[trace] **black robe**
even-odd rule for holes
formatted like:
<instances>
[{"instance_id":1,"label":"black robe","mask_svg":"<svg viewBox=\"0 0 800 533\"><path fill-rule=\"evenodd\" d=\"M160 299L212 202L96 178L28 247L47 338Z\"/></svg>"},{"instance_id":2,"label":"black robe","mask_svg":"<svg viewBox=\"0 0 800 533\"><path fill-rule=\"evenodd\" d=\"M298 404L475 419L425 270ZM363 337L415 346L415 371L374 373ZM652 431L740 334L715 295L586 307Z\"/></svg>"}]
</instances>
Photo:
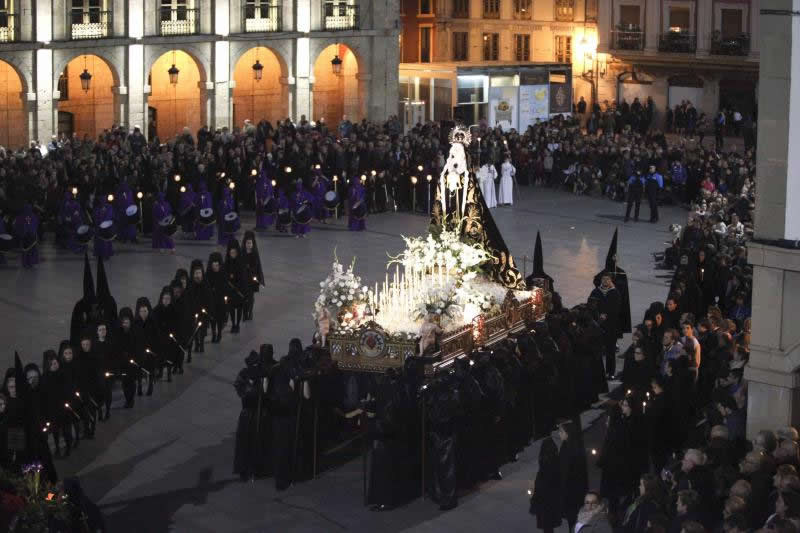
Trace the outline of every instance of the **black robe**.
<instances>
[{"instance_id":1,"label":"black robe","mask_svg":"<svg viewBox=\"0 0 800 533\"><path fill-rule=\"evenodd\" d=\"M242 405L237 426L233 472L243 477L267 475L271 469L269 458L269 453L271 437L271 423L268 411L267 394L264 381L268 375L268 369L263 369L258 365L249 365L240 371L234 383L234 388L241 399Z\"/></svg>"},{"instance_id":2,"label":"black robe","mask_svg":"<svg viewBox=\"0 0 800 533\"><path fill-rule=\"evenodd\" d=\"M213 272L210 268L206 274L208 286L211 292L211 299L212 303L209 312L212 320L218 324L220 328L227 322L228 306L225 298L228 294L227 284L224 270L221 266L220 272Z\"/></svg>"},{"instance_id":3,"label":"black robe","mask_svg":"<svg viewBox=\"0 0 800 533\"><path fill-rule=\"evenodd\" d=\"M175 341L170 336L171 333L177 339L176 333L178 326L178 316L173 305L165 306L159 303L153 311L156 326L157 336L157 349L153 350L156 354L156 366L162 366L166 364L173 366L177 360L177 356L179 349Z\"/></svg>"}]
</instances>

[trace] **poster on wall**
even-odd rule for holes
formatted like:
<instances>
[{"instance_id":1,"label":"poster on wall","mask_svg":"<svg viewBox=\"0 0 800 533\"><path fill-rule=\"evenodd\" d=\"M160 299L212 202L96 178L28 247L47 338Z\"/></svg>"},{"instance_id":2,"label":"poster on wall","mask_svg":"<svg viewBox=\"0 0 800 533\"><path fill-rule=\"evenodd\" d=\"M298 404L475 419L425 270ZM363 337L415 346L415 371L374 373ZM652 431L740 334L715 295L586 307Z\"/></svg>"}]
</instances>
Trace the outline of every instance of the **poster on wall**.
<instances>
[{"instance_id":1,"label":"poster on wall","mask_svg":"<svg viewBox=\"0 0 800 533\"><path fill-rule=\"evenodd\" d=\"M555 75L551 75L550 86L550 115L572 113L571 79L567 76L559 76L559 78L564 79L563 83L554 81Z\"/></svg>"},{"instance_id":2,"label":"poster on wall","mask_svg":"<svg viewBox=\"0 0 800 533\"><path fill-rule=\"evenodd\" d=\"M511 129L518 129L518 87L493 87L490 89L489 114L490 127L500 126L503 131L508 131Z\"/></svg>"},{"instance_id":3,"label":"poster on wall","mask_svg":"<svg viewBox=\"0 0 800 533\"><path fill-rule=\"evenodd\" d=\"M528 127L535 124L537 119L543 120L547 120L549 112L549 89L548 85L527 85L519 87L519 126L520 132L524 132Z\"/></svg>"}]
</instances>

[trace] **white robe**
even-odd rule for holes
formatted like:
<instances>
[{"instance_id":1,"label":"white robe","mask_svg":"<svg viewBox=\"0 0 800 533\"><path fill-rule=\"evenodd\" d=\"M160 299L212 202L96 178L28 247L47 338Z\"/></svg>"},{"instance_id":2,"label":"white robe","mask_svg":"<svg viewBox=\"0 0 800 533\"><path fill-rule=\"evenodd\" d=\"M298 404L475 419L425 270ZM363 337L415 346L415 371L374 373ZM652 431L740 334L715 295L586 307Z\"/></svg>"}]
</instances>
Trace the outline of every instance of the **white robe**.
<instances>
[{"instance_id":1,"label":"white robe","mask_svg":"<svg viewBox=\"0 0 800 533\"><path fill-rule=\"evenodd\" d=\"M504 162L501 167L501 175L497 202L501 205L513 205L513 187L514 181L513 181L516 171L515 167L509 162Z\"/></svg>"},{"instance_id":2,"label":"white robe","mask_svg":"<svg viewBox=\"0 0 800 533\"><path fill-rule=\"evenodd\" d=\"M495 184L496 170L494 166L486 164L481 167L478 174L479 184L484 199L488 208L493 208L497 206L497 202L495 190Z\"/></svg>"}]
</instances>

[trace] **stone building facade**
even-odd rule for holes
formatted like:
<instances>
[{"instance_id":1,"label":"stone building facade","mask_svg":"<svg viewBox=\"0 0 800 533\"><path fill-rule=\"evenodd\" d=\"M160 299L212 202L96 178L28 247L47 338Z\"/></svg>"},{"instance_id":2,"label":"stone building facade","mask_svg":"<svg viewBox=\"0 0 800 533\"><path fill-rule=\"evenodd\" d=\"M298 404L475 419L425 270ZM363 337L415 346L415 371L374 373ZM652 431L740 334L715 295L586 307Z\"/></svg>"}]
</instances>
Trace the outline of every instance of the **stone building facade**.
<instances>
[{"instance_id":1,"label":"stone building facade","mask_svg":"<svg viewBox=\"0 0 800 533\"><path fill-rule=\"evenodd\" d=\"M15 148L31 140L45 141L59 132L93 136L114 124L139 125L145 133L167 139L188 126L193 133L204 123L213 128L241 126L246 119L324 119L335 127L345 113L351 120L370 119L381 120L396 112L399 21L398 0L8 0L0 10L0 145Z\"/></svg>"},{"instance_id":2,"label":"stone building facade","mask_svg":"<svg viewBox=\"0 0 800 533\"><path fill-rule=\"evenodd\" d=\"M574 100L597 101L601 103L652 97L656 105L656 121L663 121L665 106L673 107L684 100L691 100L695 107L711 116L721 107L735 107L743 113L755 110L759 51L759 5L757 0L401 0L402 35L401 40L401 63L506 62L566 62L572 64Z\"/></svg>"}]
</instances>

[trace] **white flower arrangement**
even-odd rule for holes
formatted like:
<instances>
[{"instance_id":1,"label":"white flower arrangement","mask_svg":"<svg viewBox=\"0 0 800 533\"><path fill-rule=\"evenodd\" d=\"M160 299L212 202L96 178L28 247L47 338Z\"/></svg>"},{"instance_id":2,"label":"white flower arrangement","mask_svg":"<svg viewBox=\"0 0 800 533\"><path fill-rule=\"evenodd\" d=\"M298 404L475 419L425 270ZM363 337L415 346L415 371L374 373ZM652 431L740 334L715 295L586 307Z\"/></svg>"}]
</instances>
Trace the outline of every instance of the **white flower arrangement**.
<instances>
[{"instance_id":1,"label":"white flower arrangement","mask_svg":"<svg viewBox=\"0 0 800 533\"><path fill-rule=\"evenodd\" d=\"M413 271L430 271L436 266L443 267L465 281L473 279L484 264L491 260L490 254L481 246L476 244L470 245L461 241L457 232L444 230L437 237L429 234L425 237L402 237L406 245L405 250L390 262L401 263L406 269Z\"/></svg>"},{"instance_id":2,"label":"white flower arrangement","mask_svg":"<svg viewBox=\"0 0 800 533\"><path fill-rule=\"evenodd\" d=\"M358 311L358 306L367 302L368 288L361 283L361 278L354 273L354 260L346 270L336 257L333 262L331 272L324 281L320 282L320 293L315 303L315 309L314 318L320 316L323 308L327 309L333 322L342 327L357 324L360 319ZM337 323L341 318L341 324Z\"/></svg>"},{"instance_id":3,"label":"white flower arrangement","mask_svg":"<svg viewBox=\"0 0 800 533\"><path fill-rule=\"evenodd\" d=\"M450 288L433 287L429 289L422 302L417 305L416 312L416 316L417 320L422 320L429 314L442 316L440 317L452 319L457 316L461 309L456 299L456 293Z\"/></svg>"}]
</instances>

